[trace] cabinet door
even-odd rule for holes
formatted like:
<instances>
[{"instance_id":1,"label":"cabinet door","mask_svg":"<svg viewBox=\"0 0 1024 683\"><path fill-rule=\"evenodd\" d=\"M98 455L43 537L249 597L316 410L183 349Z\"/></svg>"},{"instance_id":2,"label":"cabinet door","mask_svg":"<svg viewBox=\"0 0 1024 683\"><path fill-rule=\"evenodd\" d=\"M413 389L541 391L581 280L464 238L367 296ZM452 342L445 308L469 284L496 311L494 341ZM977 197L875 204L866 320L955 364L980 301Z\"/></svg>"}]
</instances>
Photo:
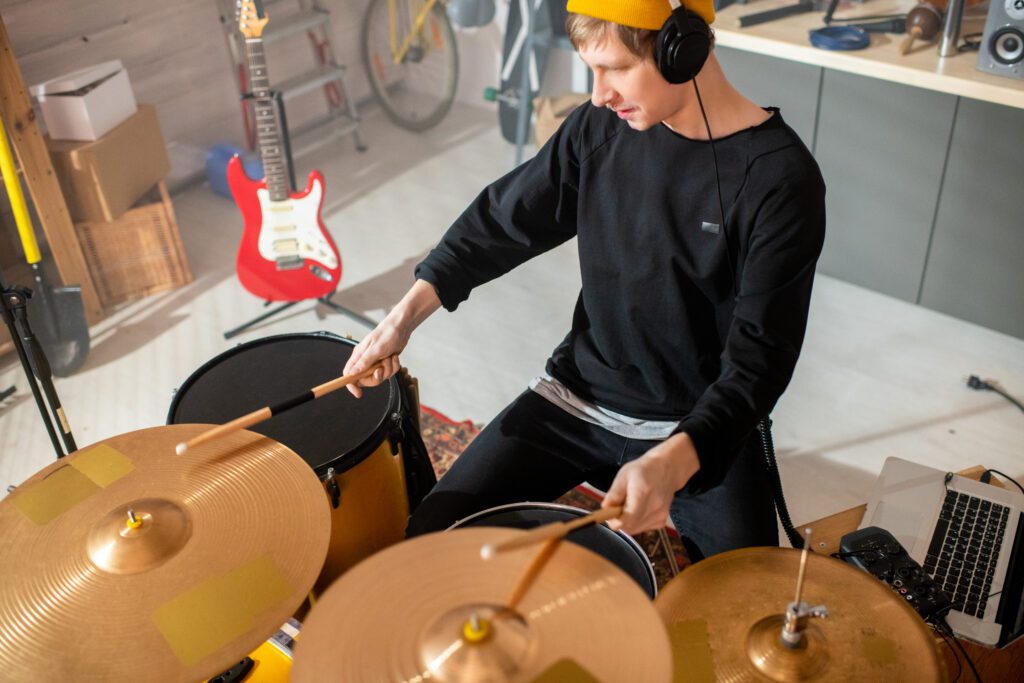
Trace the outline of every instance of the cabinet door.
<instances>
[{"instance_id":1,"label":"cabinet door","mask_svg":"<svg viewBox=\"0 0 1024 683\"><path fill-rule=\"evenodd\" d=\"M815 152L826 183L827 229L824 249L818 271L912 302L918 300L931 230L940 191L942 172L955 111L957 97L826 69L823 81Z\"/></svg>"},{"instance_id":2,"label":"cabinet door","mask_svg":"<svg viewBox=\"0 0 1024 683\"><path fill-rule=\"evenodd\" d=\"M775 106L779 108L785 120L797 133L807 147L813 151L814 129L822 68L724 47L715 47L714 51L729 81L749 99L761 106Z\"/></svg>"},{"instance_id":3,"label":"cabinet door","mask_svg":"<svg viewBox=\"0 0 1024 683\"><path fill-rule=\"evenodd\" d=\"M1024 339L1024 133L1024 110L962 98L958 109L920 302L926 306Z\"/></svg>"}]
</instances>

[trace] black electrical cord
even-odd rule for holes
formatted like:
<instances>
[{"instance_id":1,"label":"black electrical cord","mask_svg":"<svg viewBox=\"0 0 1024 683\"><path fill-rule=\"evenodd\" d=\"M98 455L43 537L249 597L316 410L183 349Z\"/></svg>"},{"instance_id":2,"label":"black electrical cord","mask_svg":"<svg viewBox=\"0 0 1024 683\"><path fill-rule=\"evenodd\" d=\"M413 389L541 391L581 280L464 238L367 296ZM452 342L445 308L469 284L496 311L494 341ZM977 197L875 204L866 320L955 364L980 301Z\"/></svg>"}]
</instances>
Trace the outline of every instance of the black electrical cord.
<instances>
[{"instance_id":1,"label":"black electrical cord","mask_svg":"<svg viewBox=\"0 0 1024 683\"><path fill-rule=\"evenodd\" d=\"M692 80L694 89L708 136L708 140L712 153L715 172L717 194L720 212L721 228L726 249L726 253L732 276L732 284L738 295L737 269L733 260L728 231L726 225L726 219L722 194L720 174L714 142L708 119L697 84L697 80L695 76Z\"/></svg>"},{"instance_id":2,"label":"black electrical cord","mask_svg":"<svg viewBox=\"0 0 1024 683\"><path fill-rule=\"evenodd\" d=\"M964 52L977 51L980 49L983 33L978 32L976 33L967 34L963 36L963 43L957 47L958 52Z\"/></svg>"},{"instance_id":3,"label":"black electrical cord","mask_svg":"<svg viewBox=\"0 0 1024 683\"><path fill-rule=\"evenodd\" d=\"M957 664L957 675L952 679L951 683L957 683L959 680L963 672L963 667L961 659L953 644L953 640L948 636L944 630L937 628L932 624L933 627L950 649Z\"/></svg>"},{"instance_id":4,"label":"black electrical cord","mask_svg":"<svg viewBox=\"0 0 1024 683\"><path fill-rule=\"evenodd\" d=\"M989 483L991 479L991 474L998 474L1012 483L1024 494L1024 487L1012 477L998 470L989 468L985 470L981 476L980 481L983 483Z\"/></svg>"},{"instance_id":5,"label":"black electrical cord","mask_svg":"<svg viewBox=\"0 0 1024 683\"><path fill-rule=\"evenodd\" d=\"M944 630L951 639L966 661L974 676L978 683L982 683L982 679L975 666L973 661L964 648L944 617L939 621L937 621L933 624L940 633Z\"/></svg>"},{"instance_id":6,"label":"black electrical cord","mask_svg":"<svg viewBox=\"0 0 1024 683\"><path fill-rule=\"evenodd\" d=\"M1000 395L1024 412L1024 404L1001 388L994 380L983 380L976 375L970 375L966 383L969 388L980 391L983 390L992 391Z\"/></svg>"},{"instance_id":7,"label":"black electrical cord","mask_svg":"<svg viewBox=\"0 0 1024 683\"><path fill-rule=\"evenodd\" d=\"M776 507L783 529L793 548L800 549L804 548L804 541L793 525L784 496L780 475L778 469L771 432L772 421L768 417L758 423L757 428L759 432L767 470L769 477L769 481Z\"/></svg>"}]
</instances>

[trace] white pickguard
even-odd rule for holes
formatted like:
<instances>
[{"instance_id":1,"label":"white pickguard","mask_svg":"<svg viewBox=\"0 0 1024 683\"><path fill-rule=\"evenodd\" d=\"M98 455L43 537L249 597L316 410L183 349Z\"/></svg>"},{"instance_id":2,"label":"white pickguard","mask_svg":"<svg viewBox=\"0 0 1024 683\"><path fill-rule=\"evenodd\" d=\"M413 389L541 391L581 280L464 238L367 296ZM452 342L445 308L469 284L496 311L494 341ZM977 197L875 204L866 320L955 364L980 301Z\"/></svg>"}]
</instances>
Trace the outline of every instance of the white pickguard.
<instances>
[{"instance_id":1,"label":"white pickguard","mask_svg":"<svg viewBox=\"0 0 1024 683\"><path fill-rule=\"evenodd\" d=\"M259 254L265 259L275 262L281 258L295 257L313 260L331 271L339 266L334 251L321 232L318 221L318 213L324 189L320 182L315 181L308 195L301 199L289 199L278 202L271 202L267 188L257 189L257 195L261 210L262 222L258 243Z\"/></svg>"}]
</instances>

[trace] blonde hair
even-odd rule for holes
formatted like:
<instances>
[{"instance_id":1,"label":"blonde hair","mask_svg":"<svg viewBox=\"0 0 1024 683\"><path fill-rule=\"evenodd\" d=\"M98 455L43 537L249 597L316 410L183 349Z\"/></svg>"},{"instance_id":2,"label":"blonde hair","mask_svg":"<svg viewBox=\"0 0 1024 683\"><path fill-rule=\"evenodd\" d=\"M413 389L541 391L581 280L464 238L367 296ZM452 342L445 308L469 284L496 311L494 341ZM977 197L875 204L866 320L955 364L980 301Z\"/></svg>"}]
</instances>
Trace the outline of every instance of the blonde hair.
<instances>
[{"instance_id":1,"label":"blonde hair","mask_svg":"<svg viewBox=\"0 0 1024 683\"><path fill-rule=\"evenodd\" d=\"M566 31L569 39L575 49L579 50L582 46L592 44L598 45L602 43L611 35L616 35L630 52L641 59L653 58L655 44L658 32L653 30L625 26L609 21L581 14L569 13L566 22Z\"/></svg>"},{"instance_id":2,"label":"blonde hair","mask_svg":"<svg viewBox=\"0 0 1024 683\"><path fill-rule=\"evenodd\" d=\"M628 26L582 14L569 13L566 20L566 30L569 40L577 51L583 46L592 44L599 45L605 41L609 35L615 35L631 53L641 59L653 58L658 31ZM709 27L711 38L710 46L714 48L714 31Z\"/></svg>"}]
</instances>

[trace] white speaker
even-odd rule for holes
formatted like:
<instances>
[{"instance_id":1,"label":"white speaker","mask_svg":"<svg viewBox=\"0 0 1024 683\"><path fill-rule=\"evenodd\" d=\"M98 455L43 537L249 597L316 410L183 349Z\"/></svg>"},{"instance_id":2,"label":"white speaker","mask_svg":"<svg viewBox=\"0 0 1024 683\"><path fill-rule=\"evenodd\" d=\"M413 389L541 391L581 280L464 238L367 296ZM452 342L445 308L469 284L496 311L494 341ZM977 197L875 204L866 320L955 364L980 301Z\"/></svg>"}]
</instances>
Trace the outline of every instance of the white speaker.
<instances>
[{"instance_id":1,"label":"white speaker","mask_svg":"<svg viewBox=\"0 0 1024 683\"><path fill-rule=\"evenodd\" d=\"M980 70L1017 79L1024 79L1024 0L990 0L990 5L980 46L977 67Z\"/></svg>"}]
</instances>

